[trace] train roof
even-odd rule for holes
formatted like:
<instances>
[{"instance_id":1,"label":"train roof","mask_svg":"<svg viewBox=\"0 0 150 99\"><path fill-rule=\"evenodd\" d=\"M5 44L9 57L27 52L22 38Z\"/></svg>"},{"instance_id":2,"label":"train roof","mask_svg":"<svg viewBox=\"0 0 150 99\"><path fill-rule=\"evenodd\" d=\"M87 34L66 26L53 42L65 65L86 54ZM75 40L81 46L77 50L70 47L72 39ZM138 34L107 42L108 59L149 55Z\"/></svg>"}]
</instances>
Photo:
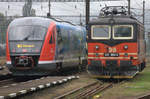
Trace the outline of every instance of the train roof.
<instances>
[{"instance_id":1,"label":"train roof","mask_svg":"<svg viewBox=\"0 0 150 99\"><path fill-rule=\"evenodd\" d=\"M58 20L57 22L57 20L52 18L51 20L51 18L37 17L21 17L23 18L18 18L14 20L10 23L9 27L13 26L26 25L37 25L41 26L46 27L48 28L51 22L55 22L57 26L59 26L64 27L62 26L66 27L75 28L75 26L77 30L77 28L81 29L81 26L75 25L71 23L66 21L62 21Z\"/></svg>"},{"instance_id":2,"label":"train roof","mask_svg":"<svg viewBox=\"0 0 150 99\"><path fill-rule=\"evenodd\" d=\"M53 20L47 18L37 17L24 17L22 18L18 18L12 21L9 26L13 26L24 25L39 25L44 27L48 27L49 25Z\"/></svg>"},{"instance_id":3,"label":"train roof","mask_svg":"<svg viewBox=\"0 0 150 99\"><path fill-rule=\"evenodd\" d=\"M110 22L110 20L114 20L114 23L122 24L120 23L129 24L127 23L132 24L136 23L137 25L137 23L140 24L141 24L138 20L130 16L110 16L108 17L100 17L97 19L95 19L89 22L89 24L109 24Z\"/></svg>"},{"instance_id":4,"label":"train roof","mask_svg":"<svg viewBox=\"0 0 150 99\"><path fill-rule=\"evenodd\" d=\"M63 23L62 21L62 23L58 22L56 23L57 27L61 27L64 28L69 29L69 28L77 30L84 30L86 29L82 26L76 25L72 25L67 23Z\"/></svg>"}]
</instances>

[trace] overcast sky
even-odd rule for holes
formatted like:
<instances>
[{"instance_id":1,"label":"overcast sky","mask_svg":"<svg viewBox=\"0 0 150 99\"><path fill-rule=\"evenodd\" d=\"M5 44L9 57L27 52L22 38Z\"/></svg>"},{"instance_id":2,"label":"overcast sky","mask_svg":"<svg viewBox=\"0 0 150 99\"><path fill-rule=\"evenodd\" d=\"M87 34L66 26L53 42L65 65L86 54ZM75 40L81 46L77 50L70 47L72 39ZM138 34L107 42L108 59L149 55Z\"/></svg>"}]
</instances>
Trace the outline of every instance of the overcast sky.
<instances>
[{"instance_id":1,"label":"overcast sky","mask_svg":"<svg viewBox=\"0 0 150 99\"><path fill-rule=\"evenodd\" d=\"M58 2L52 2L51 5L51 15L80 15L85 15L85 2L66 2L62 3ZM17 16L22 16L22 8L25 3L23 2L0 2L0 13L3 13L5 15L10 16L19 15ZM105 1L97 2L91 2L90 11L90 15L99 15L99 12L102 7L105 7L105 5L110 6L127 6L128 4L127 0L123 0L121 1L111 1L103 2ZM36 15L39 16L46 16L48 12L48 2L33 2L32 8L36 10ZM131 10L133 12L137 15L142 15L143 0L131 0L131 8L136 8ZM150 0L145 0L146 15L144 16L146 16L145 20L146 28L147 31L150 31L149 24L150 26ZM66 20L71 21L76 20L80 21L80 19L74 18L75 19L67 18L63 20ZM135 17L142 22L142 17L140 16ZM86 21L84 20L86 19L82 19L82 22ZM78 23L80 22L74 21Z\"/></svg>"},{"instance_id":2,"label":"overcast sky","mask_svg":"<svg viewBox=\"0 0 150 99\"><path fill-rule=\"evenodd\" d=\"M51 14L54 15L80 15L80 14L84 15L85 13L85 3L77 2L69 3L71 2L57 3L59 2L55 3L54 2L52 3L51 4ZM4 2L0 2L0 12L4 14L6 14L6 11L8 16L18 15L22 15L22 7L24 4L24 2L10 2L12 3ZM123 0L121 1L114 1L110 2L112 1L102 2L91 2L91 8L90 6L91 15L95 15L98 14L100 9L106 5L108 6L112 5L110 6L126 6L128 5L127 0ZM45 16L48 11L48 3L46 2L33 2L32 8L36 10L36 15ZM133 8L142 9L142 4L143 0L131 0L131 7ZM145 0L146 2L146 9L150 9L149 6L150 8L150 0ZM136 13L138 11L137 9ZM8 7L9 5L9 9Z\"/></svg>"}]
</instances>

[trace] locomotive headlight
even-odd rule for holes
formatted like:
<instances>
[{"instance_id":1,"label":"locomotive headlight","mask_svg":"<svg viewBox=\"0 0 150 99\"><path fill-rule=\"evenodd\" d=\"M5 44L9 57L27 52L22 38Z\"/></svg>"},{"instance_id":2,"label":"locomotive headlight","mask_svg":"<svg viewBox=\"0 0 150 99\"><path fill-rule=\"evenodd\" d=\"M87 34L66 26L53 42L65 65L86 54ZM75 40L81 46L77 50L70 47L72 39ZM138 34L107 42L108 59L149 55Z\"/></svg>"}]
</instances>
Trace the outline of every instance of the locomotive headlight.
<instances>
[{"instance_id":1,"label":"locomotive headlight","mask_svg":"<svg viewBox=\"0 0 150 99\"><path fill-rule=\"evenodd\" d=\"M124 45L124 49L127 50L128 49L128 45Z\"/></svg>"},{"instance_id":2,"label":"locomotive headlight","mask_svg":"<svg viewBox=\"0 0 150 99\"><path fill-rule=\"evenodd\" d=\"M99 46L97 45L95 46L96 50L99 50Z\"/></svg>"}]
</instances>

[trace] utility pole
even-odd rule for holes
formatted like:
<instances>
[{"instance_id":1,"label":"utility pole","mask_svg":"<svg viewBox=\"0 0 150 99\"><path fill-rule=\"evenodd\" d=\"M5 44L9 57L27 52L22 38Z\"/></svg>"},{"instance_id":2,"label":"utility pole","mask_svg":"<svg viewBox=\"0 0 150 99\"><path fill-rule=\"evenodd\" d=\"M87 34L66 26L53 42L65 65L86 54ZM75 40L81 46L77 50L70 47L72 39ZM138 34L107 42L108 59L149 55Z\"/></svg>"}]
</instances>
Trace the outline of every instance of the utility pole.
<instances>
[{"instance_id":1,"label":"utility pole","mask_svg":"<svg viewBox=\"0 0 150 99\"><path fill-rule=\"evenodd\" d=\"M47 17L51 17L51 10L50 12L51 8L51 4L50 0L49 1L49 5L48 3L49 8L49 12L47 13Z\"/></svg>"},{"instance_id":2,"label":"utility pole","mask_svg":"<svg viewBox=\"0 0 150 99\"><path fill-rule=\"evenodd\" d=\"M128 0L128 13L130 16L131 12L130 14L130 8L131 2L132 1Z\"/></svg>"},{"instance_id":3,"label":"utility pole","mask_svg":"<svg viewBox=\"0 0 150 99\"><path fill-rule=\"evenodd\" d=\"M80 23L81 27L82 25L81 17L82 17L80 12Z\"/></svg>"},{"instance_id":4,"label":"utility pole","mask_svg":"<svg viewBox=\"0 0 150 99\"><path fill-rule=\"evenodd\" d=\"M25 3L23 7L22 13L24 17L32 16L31 15L32 4L32 0L29 0L25 1Z\"/></svg>"},{"instance_id":5,"label":"utility pole","mask_svg":"<svg viewBox=\"0 0 150 99\"><path fill-rule=\"evenodd\" d=\"M85 3L86 1L86 27L88 25L90 13L90 0L86 0Z\"/></svg>"},{"instance_id":6,"label":"utility pole","mask_svg":"<svg viewBox=\"0 0 150 99\"><path fill-rule=\"evenodd\" d=\"M143 0L143 25L145 25L145 0Z\"/></svg>"}]
</instances>

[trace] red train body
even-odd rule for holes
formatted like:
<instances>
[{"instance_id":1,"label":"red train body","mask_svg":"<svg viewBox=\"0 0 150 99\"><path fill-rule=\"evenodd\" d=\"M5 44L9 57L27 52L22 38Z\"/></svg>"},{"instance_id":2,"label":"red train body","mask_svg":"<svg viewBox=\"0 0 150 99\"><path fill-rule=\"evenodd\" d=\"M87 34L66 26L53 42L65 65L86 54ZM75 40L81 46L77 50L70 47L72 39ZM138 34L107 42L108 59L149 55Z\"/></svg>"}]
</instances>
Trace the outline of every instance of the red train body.
<instances>
[{"instance_id":1,"label":"red train body","mask_svg":"<svg viewBox=\"0 0 150 99\"><path fill-rule=\"evenodd\" d=\"M131 78L137 73L145 68L145 62L146 56L145 58L146 48L144 36L144 26L139 21L132 17L123 15L124 16L114 16L110 16L100 17L99 19L89 22L89 27L87 43L88 41L88 71L91 75L91 76L99 78Z\"/></svg>"}]
</instances>

